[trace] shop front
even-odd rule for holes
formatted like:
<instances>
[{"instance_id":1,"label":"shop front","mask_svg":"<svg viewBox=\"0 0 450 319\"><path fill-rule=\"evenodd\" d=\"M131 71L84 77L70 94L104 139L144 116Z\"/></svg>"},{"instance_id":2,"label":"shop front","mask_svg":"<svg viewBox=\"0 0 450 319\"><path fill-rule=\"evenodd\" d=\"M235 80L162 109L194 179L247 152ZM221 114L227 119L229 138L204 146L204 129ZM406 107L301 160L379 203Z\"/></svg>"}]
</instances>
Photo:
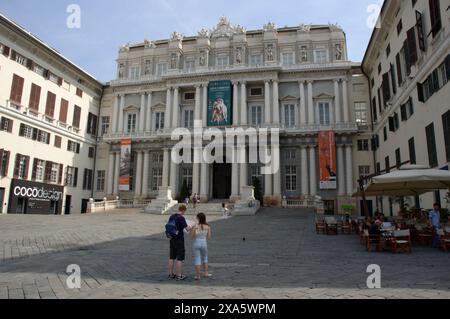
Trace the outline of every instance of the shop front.
<instances>
[{"instance_id":1,"label":"shop front","mask_svg":"<svg viewBox=\"0 0 450 319\"><path fill-rule=\"evenodd\" d=\"M60 186L22 180L13 179L11 183L10 198L8 208L8 214L30 214L53 215L63 214L62 213L64 187Z\"/></svg>"}]
</instances>

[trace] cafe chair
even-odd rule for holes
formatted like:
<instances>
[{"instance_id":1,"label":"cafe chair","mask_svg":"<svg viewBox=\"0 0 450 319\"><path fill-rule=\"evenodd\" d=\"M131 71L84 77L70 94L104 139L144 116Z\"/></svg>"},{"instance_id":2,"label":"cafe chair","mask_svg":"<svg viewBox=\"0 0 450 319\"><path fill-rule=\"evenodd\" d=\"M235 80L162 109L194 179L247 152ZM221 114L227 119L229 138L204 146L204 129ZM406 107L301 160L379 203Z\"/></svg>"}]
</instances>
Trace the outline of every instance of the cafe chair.
<instances>
[{"instance_id":1,"label":"cafe chair","mask_svg":"<svg viewBox=\"0 0 450 319\"><path fill-rule=\"evenodd\" d=\"M397 253L401 251L411 253L411 240L410 231L409 229L407 230L402 230L394 231L393 237L391 242L392 244L392 249L393 253Z\"/></svg>"},{"instance_id":2,"label":"cafe chair","mask_svg":"<svg viewBox=\"0 0 450 319\"><path fill-rule=\"evenodd\" d=\"M319 234L326 234L326 225L324 221L317 221L316 224L316 233Z\"/></svg>"},{"instance_id":3,"label":"cafe chair","mask_svg":"<svg viewBox=\"0 0 450 319\"><path fill-rule=\"evenodd\" d=\"M377 252L381 252L382 248L382 244L381 235L379 234L369 234L369 232L366 228L366 230L364 230L364 236L366 240L366 247L368 252L372 251L372 247L375 247Z\"/></svg>"},{"instance_id":4,"label":"cafe chair","mask_svg":"<svg viewBox=\"0 0 450 319\"><path fill-rule=\"evenodd\" d=\"M338 235L338 228L336 219L332 216L327 216L326 218L325 216L326 230L326 234L329 235Z\"/></svg>"},{"instance_id":5,"label":"cafe chair","mask_svg":"<svg viewBox=\"0 0 450 319\"><path fill-rule=\"evenodd\" d=\"M450 248L450 233L447 232L442 229L441 229L437 231L437 233L440 239L441 248L446 252L448 252Z\"/></svg>"}]
</instances>

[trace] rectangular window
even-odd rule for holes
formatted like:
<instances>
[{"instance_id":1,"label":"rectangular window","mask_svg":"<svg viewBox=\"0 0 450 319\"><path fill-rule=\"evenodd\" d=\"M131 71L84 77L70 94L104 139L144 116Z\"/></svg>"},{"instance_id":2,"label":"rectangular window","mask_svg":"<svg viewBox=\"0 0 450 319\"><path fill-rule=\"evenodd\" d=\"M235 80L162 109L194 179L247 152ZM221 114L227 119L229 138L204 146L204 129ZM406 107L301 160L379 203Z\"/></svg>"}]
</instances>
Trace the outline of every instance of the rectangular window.
<instances>
[{"instance_id":1,"label":"rectangular window","mask_svg":"<svg viewBox=\"0 0 450 319\"><path fill-rule=\"evenodd\" d=\"M28 173L29 157L17 153L16 158L14 173L14 178L25 179L25 181L28 177Z\"/></svg>"},{"instance_id":2,"label":"rectangular window","mask_svg":"<svg viewBox=\"0 0 450 319\"><path fill-rule=\"evenodd\" d=\"M135 113L131 114L128 114L127 117L127 132L128 134L132 134L136 133L137 118L137 114Z\"/></svg>"},{"instance_id":3,"label":"rectangular window","mask_svg":"<svg viewBox=\"0 0 450 319\"><path fill-rule=\"evenodd\" d=\"M260 183L264 182L262 180L261 167L259 166L251 166L250 169L251 174L251 178L252 184L255 179L257 179L261 182Z\"/></svg>"},{"instance_id":4,"label":"rectangular window","mask_svg":"<svg viewBox=\"0 0 450 319\"><path fill-rule=\"evenodd\" d=\"M34 161L33 165L32 180L40 182L43 182L44 180L45 166L45 161L35 158Z\"/></svg>"},{"instance_id":5,"label":"rectangular window","mask_svg":"<svg viewBox=\"0 0 450 319\"><path fill-rule=\"evenodd\" d=\"M386 125L383 130L384 140L385 141L387 141L388 137L387 128Z\"/></svg>"},{"instance_id":6,"label":"rectangular window","mask_svg":"<svg viewBox=\"0 0 450 319\"><path fill-rule=\"evenodd\" d=\"M446 155L446 160L450 162L450 111L447 111L446 113L442 115L443 130L445 143Z\"/></svg>"},{"instance_id":7,"label":"rectangular window","mask_svg":"<svg viewBox=\"0 0 450 319\"><path fill-rule=\"evenodd\" d=\"M319 124L322 125L327 126L325 125L330 125L330 110L329 103L327 102L320 102L319 105Z\"/></svg>"},{"instance_id":8,"label":"rectangular window","mask_svg":"<svg viewBox=\"0 0 450 319\"><path fill-rule=\"evenodd\" d=\"M0 124L0 131L4 131L7 132L12 133L13 125L13 120L10 119L5 117L1 117Z\"/></svg>"},{"instance_id":9,"label":"rectangular window","mask_svg":"<svg viewBox=\"0 0 450 319\"><path fill-rule=\"evenodd\" d=\"M0 149L0 176L6 177L8 174L8 168L9 164L10 152L2 149Z\"/></svg>"},{"instance_id":10,"label":"rectangular window","mask_svg":"<svg viewBox=\"0 0 450 319\"><path fill-rule=\"evenodd\" d=\"M152 191L158 191L159 189L162 185L162 181L163 169L161 168L153 168L152 171Z\"/></svg>"},{"instance_id":11,"label":"rectangular window","mask_svg":"<svg viewBox=\"0 0 450 319\"><path fill-rule=\"evenodd\" d=\"M408 144L409 148L410 164L415 164L417 163L416 160L415 141L415 140L416 139L412 138L410 140L409 138Z\"/></svg>"},{"instance_id":12,"label":"rectangular window","mask_svg":"<svg viewBox=\"0 0 450 319\"><path fill-rule=\"evenodd\" d=\"M155 115L155 131L162 130L164 129L164 112L156 112Z\"/></svg>"},{"instance_id":13,"label":"rectangular window","mask_svg":"<svg viewBox=\"0 0 450 319\"><path fill-rule=\"evenodd\" d=\"M157 66L157 75L160 76L165 75L167 72L167 63L159 63Z\"/></svg>"},{"instance_id":14,"label":"rectangular window","mask_svg":"<svg viewBox=\"0 0 450 319\"><path fill-rule=\"evenodd\" d=\"M194 126L194 111L192 110L185 110L184 113L184 128L193 128Z\"/></svg>"},{"instance_id":15,"label":"rectangular window","mask_svg":"<svg viewBox=\"0 0 450 319\"><path fill-rule=\"evenodd\" d=\"M294 150L287 150L285 154L286 158L286 160L295 160L296 158L296 151Z\"/></svg>"},{"instance_id":16,"label":"rectangular window","mask_svg":"<svg viewBox=\"0 0 450 319\"><path fill-rule=\"evenodd\" d=\"M355 116L357 124L361 126L364 126L368 124L367 113L367 104L364 102L356 102L355 105Z\"/></svg>"},{"instance_id":17,"label":"rectangular window","mask_svg":"<svg viewBox=\"0 0 450 319\"><path fill-rule=\"evenodd\" d=\"M48 92L47 95L47 99L45 113L46 116L53 119L54 115L56 98L56 95L51 92Z\"/></svg>"},{"instance_id":18,"label":"rectangular window","mask_svg":"<svg viewBox=\"0 0 450 319\"><path fill-rule=\"evenodd\" d=\"M185 72L191 72L195 71L195 60L189 60L185 61Z\"/></svg>"},{"instance_id":19,"label":"rectangular window","mask_svg":"<svg viewBox=\"0 0 450 319\"><path fill-rule=\"evenodd\" d=\"M76 187L77 174L78 170L77 168L68 166L66 169L65 185L69 187Z\"/></svg>"},{"instance_id":20,"label":"rectangular window","mask_svg":"<svg viewBox=\"0 0 450 319\"><path fill-rule=\"evenodd\" d=\"M294 63L294 53L292 52L284 52L286 53L282 53L282 61L283 65L293 65Z\"/></svg>"},{"instance_id":21,"label":"rectangular window","mask_svg":"<svg viewBox=\"0 0 450 319\"><path fill-rule=\"evenodd\" d=\"M60 123L65 124L67 123L68 107L69 103L67 100L63 99L61 99L60 109L59 120Z\"/></svg>"},{"instance_id":22,"label":"rectangular window","mask_svg":"<svg viewBox=\"0 0 450 319\"><path fill-rule=\"evenodd\" d=\"M426 135L428 151L429 163L430 167L434 167L438 166L437 150L436 145L435 134L434 125L433 123L426 127Z\"/></svg>"},{"instance_id":23,"label":"rectangular window","mask_svg":"<svg viewBox=\"0 0 450 319\"><path fill-rule=\"evenodd\" d=\"M70 140L68 140L68 145L67 150L74 153L79 154L80 150L80 144L72 141Z\"/></svg>"},{"instance_id":24,"label":"rectangular window","mask_svg":"<svg viewBox=\"0 0 450 319\"><path fill-rule=\"evenodd\" d=\"M258 88L251 88L250 91L250 96L255 97L262 97L263 95L263 89L260 87L256 87Z\"/></svg>"},{"instance_id":25,"label":"rectangular window","mask_svg":"<svg viewBox=\"0 0 450 319\"><path fill-rule=\"evenodd\" d=\"M97 125L98 119L97 115L91 114L93 113L88 113L88 114L87 133L92 135L95 136L96 136L97 132Z\"/></svg>"},{"instance_id":26,"label":"rectangular window","mask_svg":"<svg viewBox=\"0 0 450 319\"><path fill-rule=\"evenodd\" d=\"M32 70L37 74L44 77L45 73L45 69L41 66L35 63L34 62L33 68Z\"/></svg>"},{"instance_id":27,"label":"rectangular window","mask_svg":"<svg viewBox=\"0 0 450 319\"><path fill-rule=\"evenodd\" d=\"M103 192L105 189L105 179L106 173L103 169L102 171L97 171L97 180L96 184L97 186L96 188L97 192Z\"/></svg>"},{"instance_id":28,"label":"rectangular window","mask_svg":"<svg viewBox=\"0 0 450 319\"><path fill-rule=\"evenodd\" d=\"M110 117L108 116L102 116L101 121L101 137L109 132L110 122Z\"/></svg>"},{"instance_id":29,"label":"rectangular window","mask_svg":"<svg viewBox=\"0 0 450 319\"><path fill-rule=\"evenodd\" d=\"M229 57L227 56L220 56L218 57L217 58L217 68L221 69L224 68L228 67L229 63Z\"/></svg>"},{"instance_id":30,"label":"rectangular window","mask_svg":"<svg viewBox=\"0 0 450 319\"><path fill-rule=\"evenodd\" d=\"M187 101L191 101L195 100L195 92L187 92L185 93L184 94L184 100Z\"/></svg>"},{"instance_id":31,"label":"rectangular window","mask_svg":"<svg viewBox=\"0 0 450 319\"><path fill-rule=\"evenodd\" d=\"M83 97L83 91L79 88L77 88L76 91L76 95L81 98Z\"/></svg>"},{"instance_id":32,"label":"rectangular window","mask_svg":"<svg viewBox=\"0 0 450 319\"><path fill-rule=\"evenodd\" d=\"M417 62L418 58L417 45L415 29L415 27L412 27L407 33L407 39L409 55L409 65L413 65Z\"/></svg>"},{"instance_id":33,"label":"rectangular window","mask_svg":"<svg viewBox=\"0 0 450 319\"><path fill-rule=\"evenodd\" d=\"M140 67L138 66L132 66L131 65L129 73L130 71L129 78L135 80L136 80L140 78Z\"/></svg>"},{"instance_id":34,"label":"rectangular window","mask_svg":"<svg viewBox=\"0 0 450 319\"><path fill-rule=\"evenodd\" d=\"M386 158L385 156L385 167L386 173L389 173L390 171L390 159L388 155Z\"/></svg>"},{"instance_id":35,"label":"rectangular window","mask_svg":"<svg viewBox=\"0 0 450 319\"><path fill-rule=\"evenodd\" d=\"M92 185L93 171L89 169L85 169L84 171L83 184L83 190L92 190Z\"/></svg>"},{"instance_id":36,"label":"rectangular window","mask_svg":"<svg viewBox=\"0 0 450 319\"><path fill-rule=\"evenodd\" d=\"M50 142L50 133L40 130L38 132L37 141L47 144L51 143Z\"/></svg>"},{"instance_id":37,"label":"rectangular window","mask_svg":"<svg viewBox=\"0 0 450 319\"><path fill-rule=\"evenodd\" d=\"M55 163L52 163L51 170L50 178L50 182L56 184L58 181L58 177L60 165Z\"/></svg>"},{"instance_id":38,"label":"rectangular window","mask_svg":"<svg viewBox=\"0 0 450 319\"><path fill-rule=\"evenodd\" d=\"M29 106L30 110L35 112L38 113L39 111L40 97L41 91L41 87L33 83L31 89L29 102Z\"/></svg>"},{"instance_id":39,"label":"rectangular window","mask_svg":"<svg viewBox=\"0 0 450 319\"><path fill-rule=\"evenodd\" d=\"M251 114L251 125L254 126L258 126L262 124L262 107L260 106L251 106L250 110Z\"/></svg>"},{"instance_id":40,"label":"rectangular window","mask_svg":"<svg viewBox=\"0 0 450 319\"><path fill-rule=\"evenodd\" d=\"M438 0L429 0L430 14L431 27L431 31L434 37L437 35L442 28L442 23L440 9L440 1Z\"/></svg>"},{"instance_id":41,"label":"rectangular window","mask_svg":"<svg viewBox=\"0 0 450 319\"><path fill-rule=\"evenodd\" d=\"M297 189L297 167L295 166L286 166L286 176L285 174L286 182L286 191L296 191Z\"/></svg>"},{"instance_id":42,"label":"rectangular window","mask_svg":"<svg viewBox=\"0 0 450 319\"><path fill-rule=\"evenodd\" d=\"M60 148L61 148L62 142L62 138L59 136L55 136L54 145L55 147Z\"/></svg>"},{"instance_id":43,"label":"rectangular window","mask_svg":"<svg viewBox=\"0 0 450 319\"><path fill-rule=\"evenodd\" d=\"M284 123L285 127L295 127L295 105L291 104L285 104L284 107Z\"/></svg>"},{"instance_id":44,"label":"rectangular window","mask_svg":"<svg viewBox=\"0 0 450 319\"><path fill-rule=\"evenodd\" d=\"M250 58L250 65L253 66L258 66L262 65L262 55L260 54L254 54L256 55L251 55Z\"/></svg>"},{"instance_id":45,"label":"rectangular window","mask_svg":"<svg viewBox=\"0 0 450 319\"><path fill-rule=\"evenodd\" d=\"M369 140L365 139L363 140L359 140L357 141L358 147L358 151L369 151Z\"/></svg>"},{"instance_id":46,"label":"rectangular window","mask_svg":"<svg viewBox=\"0 0 450 319\"><path fill-rule=\"evenodd\" d=\"M90 158L94 158L95 156L95 148L93 147L89 147L88 152L88 157Z\"/></svg>"},{"instance_id":47,"label":"rectangular window","mask_svg":"<svg viewBox=\"0 0 450 319\"><path fill-rule=\"evenodd\" d=\"M20 105L21 105L24 82L24 78L21 77L15 74L14 73L13 77L11 89L10 98L11 101Z\"/></svg>"},{"instance_id":48,"label":"rectangular window","mask_svg":"<svg viewBox=\"0 0 450 319\"><path fill-rule=\"evenodd\" d=\"M399 169L401 165L402 162L401 157L401 151L399 147L398 149L396 149L395 153L396 159L396 163L397 169Z\"/></svg>"},{"instance_id":49,"label":"rectangular window","mask_svg":"<svg viewBox=\"0 0 450 319\"><path fill-rule=\"evenodd\" d=\"M315 50L314 53L314 62L319 64L323 64L328 62L327 50Z\"/></svg>"},{"instance_id":50,"label":"rectangular window","mask_svg":"<svg viewBox=\"0 0 450 319\"><path fill-rule=\"evenodd\" d=\"M79 129L80 127L80 126L81 108L79 106L75 105L74 108L73 119L72 124L74 128Z\"/></svg>"}]
</instances>

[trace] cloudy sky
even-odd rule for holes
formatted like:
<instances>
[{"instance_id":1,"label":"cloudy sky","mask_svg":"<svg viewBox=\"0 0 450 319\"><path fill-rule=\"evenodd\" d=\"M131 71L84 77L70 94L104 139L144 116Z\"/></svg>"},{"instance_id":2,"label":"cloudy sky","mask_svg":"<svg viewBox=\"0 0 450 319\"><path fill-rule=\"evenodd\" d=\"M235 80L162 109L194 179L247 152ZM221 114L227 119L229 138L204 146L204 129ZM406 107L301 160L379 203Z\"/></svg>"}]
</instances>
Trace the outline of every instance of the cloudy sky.
<instances>
[{"instance_id":1,"label":"cloudy sky","mask_svg":"<svg viewBox=\"0 0 450 319\"><path fill-rule=\"evenodd\" d=\"M245 26L248 30L259 29L269 21L275 22L278 27L289 26L297 26L301 24L318 24L337 23L343 27L347 35L349 56L352 61L361 61L372 31L368 24L373 18L381 4L382 0L221 0L94 0L1 0L0 5L0 12L26 29L57 50L100 80L105 82L114 78L116 70L115 61L119 47L124 44L141 42L146 38L152 40L167 39L174 30L188 36L195 35L203 28L213 28L221 16L227 16L232 23ZM67 20L70 14L66 10L70 4L77 4L81 10L81 28L67 28Z\"/></svg>"}]
</instances>

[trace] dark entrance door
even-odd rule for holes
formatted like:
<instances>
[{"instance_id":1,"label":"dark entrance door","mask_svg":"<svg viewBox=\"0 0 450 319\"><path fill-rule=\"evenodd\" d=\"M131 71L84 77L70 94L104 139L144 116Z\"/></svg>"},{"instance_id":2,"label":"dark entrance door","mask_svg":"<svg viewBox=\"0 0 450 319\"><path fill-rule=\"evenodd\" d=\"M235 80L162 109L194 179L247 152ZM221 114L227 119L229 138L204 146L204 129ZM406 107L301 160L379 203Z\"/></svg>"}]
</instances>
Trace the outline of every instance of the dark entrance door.
<instances>
[{"instance_id":1,"label":"dark entrance door","mask_svg":"<svg viewBox=\"0 0 450 319\"><path fill-rule=\"evenodd\" d=\"M53 215L57 215L58 213L58 202L56 201L51 201L50 204L50 208L49 213Z\"/></svg>"},{"instance_id":2,"label":"dark entrance door","mask_svg":"<svg viewBox=\"0 0 450 319\"><path fill-rule=\"evenodd\" d=\"M17 203L16 210L16 214L27 214L28 200L28 199L20 197L19 196Z\"/></svg>"},{"instance_id":3,"label":"dark entrance door","mask_svg":"<svg viewBox=\"0 0 450 319\"><path fill-rule=\"evenodd\" d=\"M373 217L373 202L374 201L370 200L365 201L367 202L368 212L370 217ZM362 200L360 202L360 206L361 216L364 217L365 217L364 206L364 204Z\"/></svg>"},{"instance_id":4,"label":"dark entrance door","mask_svg":"<svg viewBox=\"0 0 450 319\"><path fill-rule=\"evenodd\" d=\"M4 188L0 188L0 213L2 212L4 203L4 198L5 190Z\"/></svg>"},{"instance_id":5,"label":"dark entrance door","mask_svg":"<svg viewBox=\"0 0 450 319\"><path fill-rule=\"evenodd\" d=\"M232 164L221 164L215 163L213 166L213 198L218 199L228 199L231 195L231 188Z\"/></svg>"},{"instance_id":6,"label":"dark entrance door","mask_svg":"<svg viewBox=\"0 0 450 319\"><path fill-rule=\"evenodd\" d=\"M324 201L325 215L335 215L335 201L333 200L326 200Z\"/></svg>"},{"instance_id":7,"label":"dark entrance door","mask_svg":"<svg viewBox=\"0 0 450 319\"><path fill-rule=\"evenodd\" d=\"M82 199L81 210L81 214L86 214L87 212L87 207L89 200L87 199Z\"/></svg>"},{"instance_id":8,"label":"dark entrance door","mask_svg":"<svg viewBox=\"0 0 450 319\"><path fill-rule=\"evenodd\" d=\"M70 195L66 195L66 199L65 201L66 205L65 206L65 210L64 214L66 215L70 215L71 207L71 200L72 196Z\"/></svg>"}]
</instances>

